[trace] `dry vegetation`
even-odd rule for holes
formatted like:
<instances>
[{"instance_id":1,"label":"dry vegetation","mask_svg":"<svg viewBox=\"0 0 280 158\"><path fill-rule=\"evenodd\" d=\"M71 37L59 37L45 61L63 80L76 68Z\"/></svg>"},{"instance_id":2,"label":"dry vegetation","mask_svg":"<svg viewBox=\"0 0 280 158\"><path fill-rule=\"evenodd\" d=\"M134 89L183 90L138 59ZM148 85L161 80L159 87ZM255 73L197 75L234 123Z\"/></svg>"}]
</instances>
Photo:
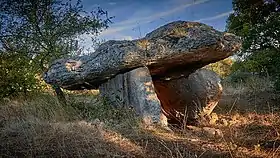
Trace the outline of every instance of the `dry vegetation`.
<instances>
[{"instance_id":1,"label":"dry vegetation","mask_svg":"<svg viewBox=\"0 0 280 158\"><path fill-rule=\"evenodd\" d=\"M277 106L277 95L271 92L259 90L259 93L237 89L238 87L233 88L228 86L218 108L209 118L205 119L202 127L189 127L185 129L175 129L171 132L160 128L151 128L143 127L131 109L115 109L109 106L94 93L86 94L68 94L69 105L63 108L52 94L40 94L27 98L18 97L11 99L5 99L1 102L0 109L0 149L1 157L115 157L172 157L176 158L191 157L280 157L279 145L280 117Z\"/></svg>"}]
</instances>

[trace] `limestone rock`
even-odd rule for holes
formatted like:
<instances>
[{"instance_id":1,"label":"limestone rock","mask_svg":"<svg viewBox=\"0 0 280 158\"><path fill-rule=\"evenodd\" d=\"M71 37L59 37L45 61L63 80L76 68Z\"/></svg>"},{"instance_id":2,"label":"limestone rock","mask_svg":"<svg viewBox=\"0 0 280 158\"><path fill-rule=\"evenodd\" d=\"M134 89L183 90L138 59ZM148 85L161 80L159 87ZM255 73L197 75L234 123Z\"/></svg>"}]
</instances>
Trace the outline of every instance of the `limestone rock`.
<instances>
[{"instance_id":1,"label":"limestone rock","mask_svg":"<svg viewBox=\"0 0 280 158\"><path fill-rule=\"evenodd\" d=\"M170 121L172 123L184 123L193 124L197 123L199 117L202 117L211 113L217 104L222 94L222 90L221 81L218 75L214 72L210 70L204 69L200 69L195 72L191 74L187 77L183 77L179 79L167 81L161 80L154 81L154 87L155 85L157 95L161 102L162 110L163 108L164 113Z\"/></svg>"},{"instance_id":2,"label":"limestone rock","mask_svg":"<svg viewBox=\"0 0 280 158\"><path fill-rule=\"evenodd\" d=\"M105 97L112 105L121 107L124 106L128 106L133 107L140 116L142 116L144 123L148 125L155 124L159 124L161 123L167 125L167 120L164 120L161 115L161 107L159 99L158 99L153 86L153 82L148 69L145 67L138 68L123 74L120 74L109 80L105 83L100 86L100 91L101 95Z\"/></svg>"},{"instance_id":3,"label":"limestone rock","mask_svg":"<svg viewBox=\"0 0 280 158\"><path fill-rule=\"evenodd\" d=\"M221 94L220 80L216 74L208 70L199 69L208 64L221 60L231 55L240 48L241 39L232 34L220 32L207 25L196 22L177 21L165 25L147 34L144 38L130 41L125 40L121 41L108 41L103 44L93 53L89 55L68 58L58 60L51 64L43 79L48 83L70 90L93 89L100 89L101 94L115 106L130 106L134 108L139 115L141 115L146 124L160 123L166 126L166 119L189 123L196 122L199 116L209 115L217 104Z\"/></svg>"},{"instance_id":4,"label":"limestone rock","mask_svg":"<svg viewBox=\"0 0 280 158\"><path fill-rule=\"evenodd\" d=\"M219 129L208 127L203 127L202 130L205 135L211 137L222 137L223 135L222 131Z\"/></svg>"},{"instance_id":5,"label":"limestone rock","mask_svg":"<svg viewBox=\"0 0 280 158\"><path fill-rule=\"evenodd\" d=\"M90 55L81 56L58 60L51 64L48 71L44 74L44 80L48 83L57 85L65 89L73 90L84 89L96 89L103 83L119 74L125 73L138 67L147 66L154 81L155 80L165 78L171 79L188 75L198 69L212 62L215 62L225 58L233 54L240 46L241 42L239 38L232 34L220 32L204 24L196 22L177 21L165 25L151 32L141 39L129 41L125 40L121 41L108 41L101 45L95 52Z\"/></svg>"}]
</instances>

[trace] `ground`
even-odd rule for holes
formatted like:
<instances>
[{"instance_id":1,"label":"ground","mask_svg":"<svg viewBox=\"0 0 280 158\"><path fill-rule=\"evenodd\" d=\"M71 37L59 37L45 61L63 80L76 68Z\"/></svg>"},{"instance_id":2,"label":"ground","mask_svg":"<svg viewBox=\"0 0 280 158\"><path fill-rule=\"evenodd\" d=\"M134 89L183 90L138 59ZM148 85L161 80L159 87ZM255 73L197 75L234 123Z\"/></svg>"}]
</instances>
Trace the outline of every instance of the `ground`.
<instances>
[{"instance_id":1,"label":"ground","mask_svg":"<svg viewBox=\"0 0 280 158\"><path fill-rule=\"evenodd\" d=\"M267 92L239 94L224 94L222 99L212 115L208 118L203 119L201 127L183 127L182 129L172 128L172 131L156 127L145 127L134 114L132 109L115 109L108 105L94 92L72 94L67 95L69 105L65 106L61 106L53 95L48 93L34 95L27 97L17 97L3 100L0 105L0 149L1 157L12 157L16 156L21 157L172 157L176 158L189 157L280 157L279 145L280 117L277 106L277 94L274 92Z\"/></svg>"}]
</instances>

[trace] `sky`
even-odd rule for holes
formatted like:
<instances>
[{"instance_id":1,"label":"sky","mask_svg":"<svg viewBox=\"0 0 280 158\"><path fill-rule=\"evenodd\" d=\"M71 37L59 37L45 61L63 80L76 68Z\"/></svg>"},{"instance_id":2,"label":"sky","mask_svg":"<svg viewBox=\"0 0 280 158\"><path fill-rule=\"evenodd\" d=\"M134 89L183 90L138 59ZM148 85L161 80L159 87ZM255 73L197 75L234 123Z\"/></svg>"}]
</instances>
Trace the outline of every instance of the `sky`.
<instances>
[{"instance_id":1,"label":"sky","mask_svg":"<svg viewBox=\"0 0 280 158\"><path fill-rule=\"evenodd\" d=\"M85 10L89 11L94 10L98 7L100 7L104 10L108 11L109 16L115 16L112 20L113 23L109 25L109 28L101 33L100 38L107 40L125 40L123 39L130 40L135 39L143 37L148 33L161 26L170 22L175 21L181 20L188 21L196 21L204 23L214 27L216 30L224 31L226 24L226 20L229 14L232 13L232 0L83 0L83 4L85 8Z\"/></svg>"}]
</instances>

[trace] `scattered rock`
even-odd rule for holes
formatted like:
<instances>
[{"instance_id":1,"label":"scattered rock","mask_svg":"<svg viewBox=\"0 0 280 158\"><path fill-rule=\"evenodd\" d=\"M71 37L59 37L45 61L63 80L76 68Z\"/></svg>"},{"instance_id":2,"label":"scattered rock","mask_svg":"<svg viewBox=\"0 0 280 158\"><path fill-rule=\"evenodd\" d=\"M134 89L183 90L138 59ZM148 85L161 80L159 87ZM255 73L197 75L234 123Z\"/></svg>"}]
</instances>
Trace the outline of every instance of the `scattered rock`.
<instances>
[{"instance_id":1,"label":"scattered rock","mask_svg":"<svg viewBox=\"0 0 280 158\"><path fill-rule=\"evenodd\" d=\"M221 130L219 129L208 127L203 127L202 129L204 134L208 136L213 137L213 136L216 137L222 137L223 135Z\"/></svg>"}]
</instances>

